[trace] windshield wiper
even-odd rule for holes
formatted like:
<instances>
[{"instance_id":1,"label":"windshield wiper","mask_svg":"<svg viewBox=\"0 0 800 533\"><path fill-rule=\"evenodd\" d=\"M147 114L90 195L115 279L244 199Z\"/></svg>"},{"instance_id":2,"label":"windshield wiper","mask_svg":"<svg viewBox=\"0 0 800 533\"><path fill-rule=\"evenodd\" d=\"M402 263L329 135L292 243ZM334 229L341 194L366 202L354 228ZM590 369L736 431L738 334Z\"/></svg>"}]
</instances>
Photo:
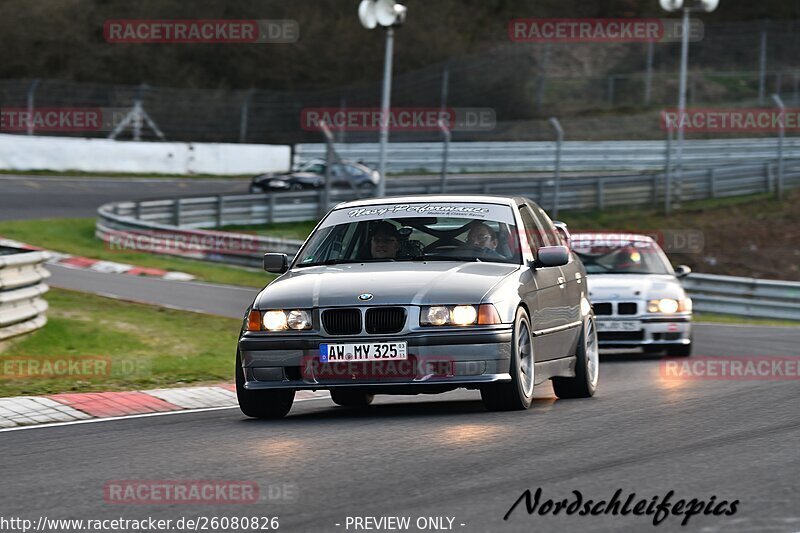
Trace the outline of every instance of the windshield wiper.
<instances>
[{"instance_id":1,"label":"windshield wiper","mask_svg":"<svg viewBox=\"0 0 800 533\"><path fill-rule=\"evenodd\" d=\"M427 254L415 257L413 260L420 260L425 261L429 260L436 261L456 261L479 262L484 262L479 257L473 256L456 256L437 254Z\"/></svg>"}]
</instances>

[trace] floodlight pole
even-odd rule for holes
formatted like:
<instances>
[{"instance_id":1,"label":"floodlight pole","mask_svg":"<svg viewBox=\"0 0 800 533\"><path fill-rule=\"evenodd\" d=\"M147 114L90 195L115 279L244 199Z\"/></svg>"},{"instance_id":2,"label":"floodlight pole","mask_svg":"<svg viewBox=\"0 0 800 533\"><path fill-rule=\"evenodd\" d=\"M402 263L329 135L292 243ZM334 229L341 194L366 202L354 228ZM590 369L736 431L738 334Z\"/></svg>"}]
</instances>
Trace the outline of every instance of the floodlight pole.
<instances>
[{"instance_id":1,"label":"floodlight pole","mask_svg":"<svg viewBox=\"0 0 800 533\"><path fill-rule=\"evenodd\" d=\"M688 64L689 29L690 15L690 8L686 7L683 11L680 76L679 85L678 118L677 143L674 184L677 194L678 204L681 199L682 173L682 164L684 133L684 118L686 106L686 92Z\"/></svg>"},{"instance_id":2,"label":"floodlight pole","mask_svg":"<svg viewBox=\"0 0 800 533\"><path fill-rule=\"evenodd\" d=\"M386 28L386 39L383 82L382 92L381 113L380 130L379 141L380 145L379 152L379 171L380 179L377 190L377 197L384 197L386 193L386 156L389 133L391 89L394 31L393 27L390 26Z\"/></svg>"}]
</instances>

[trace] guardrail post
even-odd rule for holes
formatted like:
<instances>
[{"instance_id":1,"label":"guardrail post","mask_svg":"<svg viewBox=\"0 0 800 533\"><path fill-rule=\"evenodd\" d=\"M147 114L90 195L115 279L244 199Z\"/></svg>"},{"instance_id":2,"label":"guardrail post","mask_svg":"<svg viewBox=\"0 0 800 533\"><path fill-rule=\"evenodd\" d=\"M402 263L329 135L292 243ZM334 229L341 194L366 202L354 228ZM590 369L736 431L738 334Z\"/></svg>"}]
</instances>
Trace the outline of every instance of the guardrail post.
<instances>
[{"instance_id":1,"label":"guardrail post","mask_svg":"<svg viewBox=\"0 0 800 533\"><path fill-rule=\"evenodd\" d=\"M223 227L224 200L224 195L218 195L216 205L216 228L219 229Z\"/></svg>"},{"instance_id":2,"label":"guardrail post","mask_svg":"<svg viewBox=\"0 0 800 533\"><path fill-rule=\"evenodd\" d=\"M180 228L181 222L181 199L179 198L174 200L173 201L173 225Z\"/></svg>"},{"instance_id":3,"label":"guardrail post","mask_svg":"<svg viewBox=\"0 0 800 533\"><path fill-rule=\"evenodd\" d=\"M655 173L657 174L653 174L652 183L652 201L653 207L656 207L657 203L658 194L659 174Z\"/></svg>"},{"instance_id":4,"label":"guardrail post","mask_svg":"<svg viewBox=\"0 0 800 533\"><path fill-rule=\"evenodd\" d=\"M708 169L709 194L711 199L717 198L716 182L716 178L715 173L713 168Z\"/></svg>"},{"instance_id":5,"label":"guardrail post","mask_svg":"<svg viewBox=\"0 0 800 533\"><path fill-rule=\"evenodd\" d=\"M604 210L605 205L604 198L604 183L602 178L598 177L596 183L596 195L597 208L600 210Z\"/></svg>"},{"instance_id":6,"label":"guardrail post","mask_svg":"<svg viewBox=\"0 0 800 533\"><path fill-rule=\"evenodd\" d=\"M539 195L538 202L540 205L544 205L545 191L545 180L544 178L540 178L539 183Z\"/></svg>"},{"instance_id":7,"label":"guardrail post","mask_svg":"<svg viewBox=\"0 0 800 533\"><path fill-rule=\"evenodd\" d=\"M772 168L770 161L764 164L765 180L765 184L766 190L765 192L769 193L774 191Z\"/></svg>"},{"instance_id":8,"label":"guardrail post","mask_svg":"<svg viewBox=\"0 0 800 533\"><path fill-rule=\"evenodd\" d=\"M137 220L141 220L142 216L142 205L140 201L135 201L134 208L135 217Z\"/></svg>"},{"instance_id":9,"label":"guardrail post","mask_svg":"<svg viewBox=\"0 0 800 533\"><path fill-rule=\"evenodd\" d=\"M271 192L268 197L268 221L271 225L275 222L275 195Z\"/></svg>"}]
</instances>

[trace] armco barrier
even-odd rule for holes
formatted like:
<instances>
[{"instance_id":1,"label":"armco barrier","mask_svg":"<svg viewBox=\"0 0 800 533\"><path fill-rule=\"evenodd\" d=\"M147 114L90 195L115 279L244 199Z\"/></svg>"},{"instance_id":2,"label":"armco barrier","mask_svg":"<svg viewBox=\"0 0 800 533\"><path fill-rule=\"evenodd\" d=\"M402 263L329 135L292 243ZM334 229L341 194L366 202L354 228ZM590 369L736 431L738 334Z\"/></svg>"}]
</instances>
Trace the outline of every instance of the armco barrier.
<instances>
[{"instance_id":1,"label":"armco barrier","mask_svg":"<svg viewBox=\"0 0 800 533\"><path fill-rule=\"evenodd\" d=\"M449 144L448 159L450 172L516 172L553 171L555 162L555 142L453 142ZM667 145L666 141L649 141L564 141L560 155L562 171L661 171L664 167ZM755 161L777 158L778 142L775 138L741 139L685 140L683 150L683 164L686 169L708 168L736 163L749 164ZM434 142L389 143L387 150L387 173L439 173L442 164L443 144ZM361 160L373 165L378 165L379 143L336 144L337 153L344 159ZM325 159L325 143L294 145L294 163L316 158ZM784 158L800 158L800 137L786 137L783 146ZM672 143L672 151L676 151L676 143Z\"/></svg>"},{"instance_id":2,"label":"armco barrier","mask_svg":"<svg viewBox=\"0 0 800 533\"><path fill-rule=\"evenodd\" d=\"M42 265L49 257L48 252L24 250L0 246L0 340L33 331L46 325L45 311L49 308L47 303L41 296L50 288L43 282L51 275Z\"/></svg>"},{"instance_id":3,"label":"armco barrier","mask_svg":"<svg viewBox=\"0 0 800 533\"><path fill-rule=\"evenodd\" d=\"M683 285L693 300L694 309L699 311L777 319L800 320L800 282L791 282L693 273L682 280Z\"/></svg>"}]
</instances>

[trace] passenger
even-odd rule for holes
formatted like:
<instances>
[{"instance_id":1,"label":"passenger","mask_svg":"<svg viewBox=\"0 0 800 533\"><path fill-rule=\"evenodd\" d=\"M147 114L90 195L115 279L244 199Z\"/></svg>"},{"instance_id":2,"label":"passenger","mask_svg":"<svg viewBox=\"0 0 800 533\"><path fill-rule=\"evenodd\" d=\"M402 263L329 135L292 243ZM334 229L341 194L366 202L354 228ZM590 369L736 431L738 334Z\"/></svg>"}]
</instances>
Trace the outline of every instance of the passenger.
<instances>
[{"instance_id":1,"label":"passenger","mask_svg":"<svg viewBox=\"0 0 800 533\"><path fill-rule=\"evenodd\" d=\"M395 259L400 248L400 235L395 226L389 222L385 221L380 221L372 227L370 242L370 250L372 259Z\"/></svg>"}]
</instances>

